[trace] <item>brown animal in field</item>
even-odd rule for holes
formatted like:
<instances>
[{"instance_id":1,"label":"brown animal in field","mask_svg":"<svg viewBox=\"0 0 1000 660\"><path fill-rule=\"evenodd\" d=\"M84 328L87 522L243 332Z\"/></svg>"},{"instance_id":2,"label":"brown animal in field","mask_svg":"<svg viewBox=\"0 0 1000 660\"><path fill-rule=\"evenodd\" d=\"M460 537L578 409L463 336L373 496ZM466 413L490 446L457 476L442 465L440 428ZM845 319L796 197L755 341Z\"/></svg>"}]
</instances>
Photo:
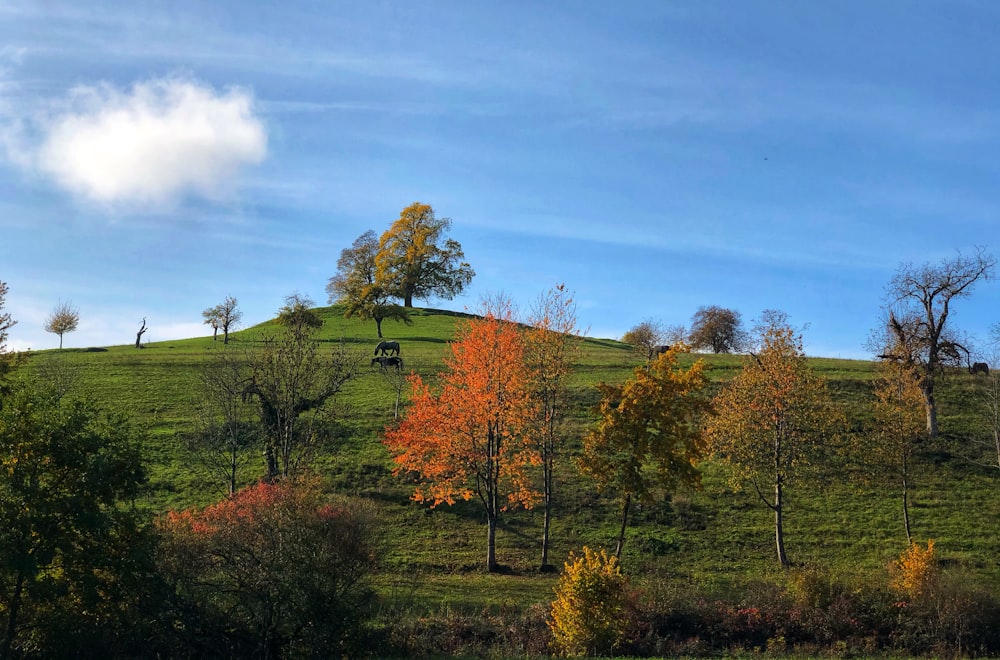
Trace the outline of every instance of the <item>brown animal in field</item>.
<instances>
[{"instance_id":1,"label":"brown animal in field","mask_svg":"<svg viewBox=\"0 0 1000 660\"><path fill-rule=\"evenodd\" d=\"M987 364L983 362L977 362L972 364L969 368L970 374L975 375L979 374L988 375L989 373L989 368Z\"/></svg>"}]
</instances>

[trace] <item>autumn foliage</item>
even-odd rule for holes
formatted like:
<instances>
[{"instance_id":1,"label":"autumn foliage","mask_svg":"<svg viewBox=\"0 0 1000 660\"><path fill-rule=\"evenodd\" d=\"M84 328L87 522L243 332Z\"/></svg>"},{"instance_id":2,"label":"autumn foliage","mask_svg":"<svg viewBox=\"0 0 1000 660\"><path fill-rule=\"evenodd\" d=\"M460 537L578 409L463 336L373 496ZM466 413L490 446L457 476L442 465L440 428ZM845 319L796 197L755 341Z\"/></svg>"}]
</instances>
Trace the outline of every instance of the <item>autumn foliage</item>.
<instances>
[{"instance_id":1,"label":"autumn foliage","mask_svg":"<svg viewBox=\"0 0 1000 660\"><path fill-rule=\"evenodd\" d=\"M930 539L925 549L917 543L911 543L908 547L890 567L890 572L892 577L891 586L901 593L911 598L918 599L927 593L936 579L938 570L935 555L934 539Z\"/></svg>"},{"instance_id":2,"label":"autumn foliage","mask_svg":"<svg viewBox=\"0 0 1000 660\"><path fill-rule=\"evenodd\" d=\"M553 644L563 655L572 656L608 653L614 651L624 638L629 628L633 612L631 593L628 578L621 572L617 557L585 547L581 556L571 554L566 563L552 602L548 624L553 636Z\"/></svg>"},{"instance_id":3,"label":"autumn foliage","mask_svg":"<svg viewBox=\"0 0 1000 660\"><path fill-rule=\"evenodd\" d=\"M158 522L162 538L160 557L161 571L173 587L175 601L173 626L185 647L211 646L228 649L226 653L273 657L339 649L346 652L357 639L359 628L372 601L367 579L375 560L369 521L344 507L323 503L315 483L287 479L277 483L259 483L209 507L169 513Z\"/></svg>"},{"instance_id":4,"label":"autumn foliage","mask_svg":"<svg viewBox=\"0 0 1000 660\"><path fill-rule=\"evenodd\" d=\"M440 375L440 389L436 393L417 375L412 376L412 401L409 409L399 426L386 430L385 443L394 456L397 475L411 473L419 477L412 499L434 505L476 498L483 504L488 524L487 568L497 569L494 544L497 519L502 511L514 506L531 506L537 497L528 468L539 464L539 454L530 437L534 412L522 332L513 321L510 306L504 301L496 301L481 319L472 319L459 328L449 356L445 358L446 371Z\"/></svg>"}]
</instances>

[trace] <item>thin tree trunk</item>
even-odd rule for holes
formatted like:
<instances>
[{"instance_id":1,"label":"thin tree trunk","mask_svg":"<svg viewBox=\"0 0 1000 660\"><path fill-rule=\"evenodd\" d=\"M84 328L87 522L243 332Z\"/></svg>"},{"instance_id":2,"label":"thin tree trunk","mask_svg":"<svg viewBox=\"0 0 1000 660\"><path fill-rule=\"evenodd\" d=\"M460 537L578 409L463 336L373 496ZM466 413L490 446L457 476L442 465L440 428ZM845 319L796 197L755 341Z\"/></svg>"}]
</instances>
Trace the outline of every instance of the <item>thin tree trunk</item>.
<instances>
[{"instance_id":1,"label":"thin tree trunk","mask_svg":"<svg viewBox=\"0 0 1000 660\"><path fill-rule=\"evenodd\" d=\"M779 563L782 568L788 568L789 564L786 553L783 536L783 516L782 485L780 479L775 483L775 526L777 554Z\"/></svg>"},{"instance_id":2,"label":"thin tree trunk","mask_svg":"<svg viewBox=\"0 0 1000 660\"><path fill-rule=\"evenodd\" d=\"M908 545L912 543L912 539L910 522L908 508L908 482L905 473L902 480L902 492L903 514L903 521Z\"/></svg>"},{"instance_id":3,"label":"thin tree trunk","mask_svg":"<svg viewBox=\"0 0 1000 660\"><path fill-rule=\"evenodd\" d=\"M552 473L553 471L551 454L543 460L543 492L544 504L543 525L541 563L541 570L546 572L550 567L548 557L550 540L552 498Z\"/></svg>"},{"instance_id":4,"label":"thin tree trunk","mask_svg":"<svg viewBox=\"0 0 1000 660\"><path fill-rule=\"evenodd\" d=\"M487 556L487 569L489 573L497 572L498 566L496 559L496 549L495 545L496 531L496 516L492 513L487 513L488 523Z\"/></svg>"},{"instance_id":5,"label":"thin tree trunk","mask_svg":"<svg viewBox=\"0 0 1000 660\"><path fill-rule=\"evenodd\" d=\"M625 496L622 509L622 517L620 530L617 542L617 546L615 552L615 557L620 560L623 550L626 529L631 500L631 495L630 493Z\"/></svg>"},{"instance_id":6,"label":"thin tree trunk","mask_svg":"<svg viewBox=\"0 0 1000 660\"><path fill-rule=\"evenodd\" d=\"M540 569L544 572L550 568L548 560L549 542L551 515L552 487L552 472L551 457L546 457L543 461L543 492L544 506L541 557L541 564Z\"/></svg>"},{"instance_id":7,"label":"thin tree trunk","mask_svg":"<svg viewBox=\"0 0 1000 660\"><path fill-rule=\"evenodd\" d=\"M382 319L380 318L375 318L377 329L377 336L380 340L381 339L383 338L382 327Z\"/></svg>"}]
</instances>

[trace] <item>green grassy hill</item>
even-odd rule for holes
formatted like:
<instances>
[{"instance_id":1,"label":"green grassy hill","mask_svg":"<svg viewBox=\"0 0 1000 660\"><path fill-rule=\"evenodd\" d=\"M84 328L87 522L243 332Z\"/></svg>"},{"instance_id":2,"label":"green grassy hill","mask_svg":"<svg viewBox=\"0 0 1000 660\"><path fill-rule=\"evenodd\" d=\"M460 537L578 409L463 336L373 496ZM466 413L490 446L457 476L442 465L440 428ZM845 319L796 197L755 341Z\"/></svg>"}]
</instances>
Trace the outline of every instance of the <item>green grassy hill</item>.
<instances>
[{"instance_id":1,"label":"green grassy hill","mask_svg":"<svg viewBox=\"0 0 1000 660\"><path fill-rule=\"evenodd\" d=\"M313 465L333 492L367 502L378 510L384 541L379 586L386 599L420 608L525 605L550 600L555 576L537 574L541 511L518 511L507 514L498 533L498 556L510 573L491 575L484 572L486 530L478 503L472 502L432 509L409 502L410 488L392 476L389 455L380 442L380 430L392 420L396 393L390 380L367 365L377 340L374 323L344 319L337 306L317 310L325 322L319 337L325 342L344 342L364 361L358 375L337 399L340 430ZM144 451L151 473L150 491L143 505L154 512L213 502L221 492L191 460L178 435L192 427L200 367L223 344L208 337L147 344L141 351L129 346L39 352L31 355L27 371L88 396L101 405L125 409L148 431ZM663 581L726 584L778 574L773 545L773 518L751 492L732 492L724 466L706 462L702 491L678 494L653 506L640 506L633 517L623 563L626 570L649 584ZM940 386L942 439L922 450L917 468L912 515L915 539L934 538L945 564L964 568L981 583L1000 584L998 520L1000 508L999 470L978 467L956 456L971 441L974 425L971 404L977 384L968 374L955 373ZM789 487L785 540L792 563L824 566L845 577L878 574L906 546L896 485L858 482L848 459L841 458L830 464L822 481ZM568 455L558 472L552 558L559 565L568 553L585 545L612 548L619 510L578 474ZM640 361L627 346L609 339L587 339L572 378L567 435L573 455L593 418L597 381L622 381ZM386 322L385 337L401 341L406 367L429 377L438 372L461 313L415 309L412 326ZM816 358L810 365L828 380L836 398L857 426L863 418L874 366L869 362ZM684 360L706 359L714 383L726 381L741 367L739 356L684 356ZM268 323L233 334L233 350L251 346Z\"/></svg>"}]
</instances>

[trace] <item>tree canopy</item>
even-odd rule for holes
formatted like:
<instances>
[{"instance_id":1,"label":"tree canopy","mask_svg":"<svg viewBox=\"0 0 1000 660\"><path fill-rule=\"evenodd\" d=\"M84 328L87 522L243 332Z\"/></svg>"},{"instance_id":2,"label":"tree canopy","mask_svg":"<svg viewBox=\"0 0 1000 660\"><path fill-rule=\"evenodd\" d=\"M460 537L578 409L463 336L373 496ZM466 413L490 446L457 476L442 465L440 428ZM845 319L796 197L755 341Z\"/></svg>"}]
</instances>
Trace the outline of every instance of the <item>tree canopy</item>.
<instances>
[{"instance_id":1,"label":"tree canopy","mask_svg":"<svg viewBox=\"0 0 1000 660\"><path fill-rule=\"evenodd\" d=\"M337 272L329 281L326 288L330 303L340 302L346 305L345 318L355 317L376 321L377 337L382 338L382 321L387 319L400 321L408 325L412 324L409 313L405 307L393 302L394 295L391 284L380 277L380 273L376 262L379 249L379 241L374 232L369 230L356 239L352 246L343 250L337 263Z\"/></svg>"},{"instance_id":2,"label":"tree canopy","mask_svg":"<svg viewBox=\"0 0 1000 660\"><path fill-rule=\"evenodd\" d=\"M402 210L400 216L380 238L376 262L377 268L376 281L383 282L392 295L403 299L404 307L413 307L413 298L424 299L432 297L451 299L460 293L471 281L475 273L465 259L461 245L453 239L445 237L453 222L447 218L437 218L431 206L415 202Z\"/></svg>"},{"instance_id":3,"label":"tree canopy","mask_svg":"<svg viewBox=\"0 0 1000 660\"><path fill-rule=\"evenodd\" d=\"M583 453L579 460L580 471L594 478L599 489L617 492L622 498L622 521L616 556L621 555L631 500L651 501L656 487L671 492L679 487L697 485L701 477L696 465L704 450L700 419L710 408L704 391L708 384L704 363L700 360L686 370L678 366L677 355L686 348L680 344L661 354L649 367L636 367L631 378L621 385L598 384L602 399L597 410L600 416L597 427L584 438Z\"/></svg>"},{"instance_id":4,"label":"tree canopy","mask_svg":"<svg viewBox=\"0 0 1000 660\"><path fill-rule=\"evenodd\" d=\"M742 327L741 314L737 311L713 305L700 307L693 316L688 340L693 348L711 350L714 354L739 352L746 340L746 334Z\"/></svg>"}]
</instances>

